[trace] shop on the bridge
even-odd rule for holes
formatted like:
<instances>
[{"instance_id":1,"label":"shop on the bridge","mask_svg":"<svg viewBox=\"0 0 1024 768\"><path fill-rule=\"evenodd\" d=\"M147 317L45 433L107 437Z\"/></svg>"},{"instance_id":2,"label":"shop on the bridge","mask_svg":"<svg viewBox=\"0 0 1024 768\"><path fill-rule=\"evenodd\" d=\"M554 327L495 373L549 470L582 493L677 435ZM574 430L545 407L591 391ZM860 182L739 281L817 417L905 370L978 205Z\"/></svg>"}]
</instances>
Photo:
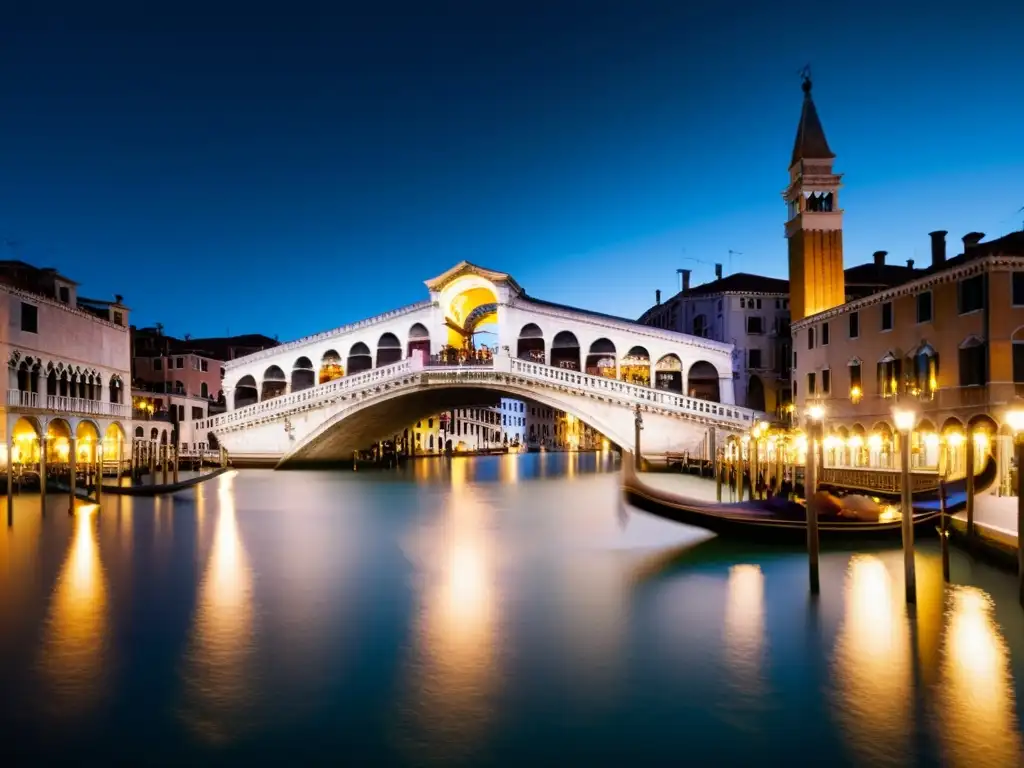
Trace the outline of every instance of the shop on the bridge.
<instances>
[{"instance_id":1,"label":"shop on the bridge","mask_svg":"<svg viewBox=\"0 0 1024 768\"><path fill-rule=\"evenodd\" d=\"M647 350L641 346L635 346L623 357L620 372L620 377L622 381L642 386L650 386L651 365L650 356Z\"/></svg>"},{"instance_id":2,"label":"shop on the bridge","mask_svg":"<svg viewBox=\"0 0 1024 768\"><path fill-rule=\"evenodd\" d=\"M602 338L592 343L587 357L585 373L611 379L616 379L616 361L615 356L616 352L614 344L606 338Z\"/></svg>"},{"instance_id":3,"label":"shop on the bridge","mask_svg":"<svg viewBox=\"0 0 1024 768\"><path fill-rule=\"evenodd\" d=\"M664 390L682 393L682 364L680 358L674 354L668 354L659 359L655 367L655 387L660 390Z\"/></svg>"}]
</instances>

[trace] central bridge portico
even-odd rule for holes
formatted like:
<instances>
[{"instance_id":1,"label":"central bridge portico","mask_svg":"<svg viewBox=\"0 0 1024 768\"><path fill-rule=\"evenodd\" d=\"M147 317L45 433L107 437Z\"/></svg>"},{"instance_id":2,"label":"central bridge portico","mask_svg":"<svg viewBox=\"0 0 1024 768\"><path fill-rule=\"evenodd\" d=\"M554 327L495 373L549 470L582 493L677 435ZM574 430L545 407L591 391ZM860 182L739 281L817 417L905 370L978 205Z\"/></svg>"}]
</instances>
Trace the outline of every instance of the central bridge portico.
<instances>
[{"instance_id":1,"label":"central bridge portico","mask_svg":"<svg viewBox=\"0 0 1024 768\"><path fill-rule=\"evenodd\" d=\"M732 345L640 325L628 320L533 299L509 276L464 262L427 283L429 300L232 361L225 366L224 390L229 412L195 424L201 435L211 431L235 459L290 464L351 458L351 452L401 430L417 420L451 407L493 401L495 395L533 400L573 414L625 448L632 448L634 409L639 405L644 412L643 454L651 460L668 452L699 451L709 429L735 433L748 428L755 414L733 405ZM489 353L465 354L478 327L495 328L497 342Z\"/></svg>"}]
</instances>

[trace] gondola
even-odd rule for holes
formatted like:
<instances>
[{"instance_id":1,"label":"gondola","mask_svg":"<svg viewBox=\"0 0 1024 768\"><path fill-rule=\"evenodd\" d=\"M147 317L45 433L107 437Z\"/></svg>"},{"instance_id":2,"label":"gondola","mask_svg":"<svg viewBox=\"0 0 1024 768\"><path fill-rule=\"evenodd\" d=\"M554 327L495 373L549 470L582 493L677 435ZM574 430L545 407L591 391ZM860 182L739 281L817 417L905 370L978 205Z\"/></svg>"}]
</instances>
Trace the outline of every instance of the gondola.
<instances>
[{"instance_id":1,"label":"gondola","mask_svg":"<svg viewBox=\"0 0 1024 768\"><path fill-rule=\"evenodd\" d=\"M778 497L763 501L747 501L728 503L709 502L654 488L644 482L635 471L633 461L628 458L623 462L623 490L627 502L640 509L665 519L711 531L721 536L761 541L806 542L806 511L803 504ZM859 520L832 512L819 514L819 534L824 541L900 540L903 521L897 516L875 521ZM914 499L913 523L916 536L935 536L941 513L938 499ZM955 513L966 504L966 489L951 483L947 490L947 514ZM992 483L982 483L995 463L991 461L977 478L979 491Z\"/></svg>"}]
</instances>

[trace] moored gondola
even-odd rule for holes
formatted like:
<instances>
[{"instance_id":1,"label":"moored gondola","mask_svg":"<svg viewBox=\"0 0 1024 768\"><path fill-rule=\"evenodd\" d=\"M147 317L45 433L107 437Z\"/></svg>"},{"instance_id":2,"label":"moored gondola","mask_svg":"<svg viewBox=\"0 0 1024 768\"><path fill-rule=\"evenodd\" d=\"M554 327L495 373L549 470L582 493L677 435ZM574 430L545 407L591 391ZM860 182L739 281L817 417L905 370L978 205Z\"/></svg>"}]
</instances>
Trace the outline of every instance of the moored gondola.
<instances>
[{"instance_id":1,"label":"moored gondola","mask_svg":"<svg viewBox=\"0 0 1024 768\"><path fill-rule=\"evenodd\" d=\"M807 536L806 510L804 504L777 497L769 500L719 503L689 498L650 486L635 471L630 456L623 461L623 488L626 499L633 506L665 519L711 531L722 536L763 541L803 542ZM888 508L875 520L862 519L854 507L826 503L819 515L819 532L823 540L859 540L900 539L902 522L899 513ZM941 512L937 500L915 500L913 516L915 534L919 536L934 536ZM951 486L947 498L947 513L956 511L966 503L966 494ZM828 497L833 501L843 502L842 498Z\"/></svg>"}]
</instances>

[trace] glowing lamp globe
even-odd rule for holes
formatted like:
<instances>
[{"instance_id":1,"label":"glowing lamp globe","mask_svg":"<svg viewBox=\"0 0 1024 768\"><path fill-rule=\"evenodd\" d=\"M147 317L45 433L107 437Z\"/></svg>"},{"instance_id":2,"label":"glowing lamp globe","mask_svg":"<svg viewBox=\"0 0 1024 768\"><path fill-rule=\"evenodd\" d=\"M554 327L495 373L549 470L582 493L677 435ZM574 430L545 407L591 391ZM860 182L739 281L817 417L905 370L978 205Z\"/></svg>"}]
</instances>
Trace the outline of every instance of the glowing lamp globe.
<instances>
[{"instance_id":1,"label":"glowing lamp globe","mask_svg":"<svg viewBox=\"0 0 1024 768\"><path fill-rule=\"evenodd\" d=\"M896 428L902 432L909 432L913 430L917 420L917 416L914 411L907 409L895 409L893 412L893 417Z\"/></svg>"},{"instance_id":2,"label":"glowing lamp globe","mask_svg":"<svg viewBox=\"0 0 1024 768\"><path fill-rule=\"evenodd\" d=\"M1012 409L1006 413L1005 420L1015 434L1024 431L1024 409Z\"/></svg>"}]
</instances>

